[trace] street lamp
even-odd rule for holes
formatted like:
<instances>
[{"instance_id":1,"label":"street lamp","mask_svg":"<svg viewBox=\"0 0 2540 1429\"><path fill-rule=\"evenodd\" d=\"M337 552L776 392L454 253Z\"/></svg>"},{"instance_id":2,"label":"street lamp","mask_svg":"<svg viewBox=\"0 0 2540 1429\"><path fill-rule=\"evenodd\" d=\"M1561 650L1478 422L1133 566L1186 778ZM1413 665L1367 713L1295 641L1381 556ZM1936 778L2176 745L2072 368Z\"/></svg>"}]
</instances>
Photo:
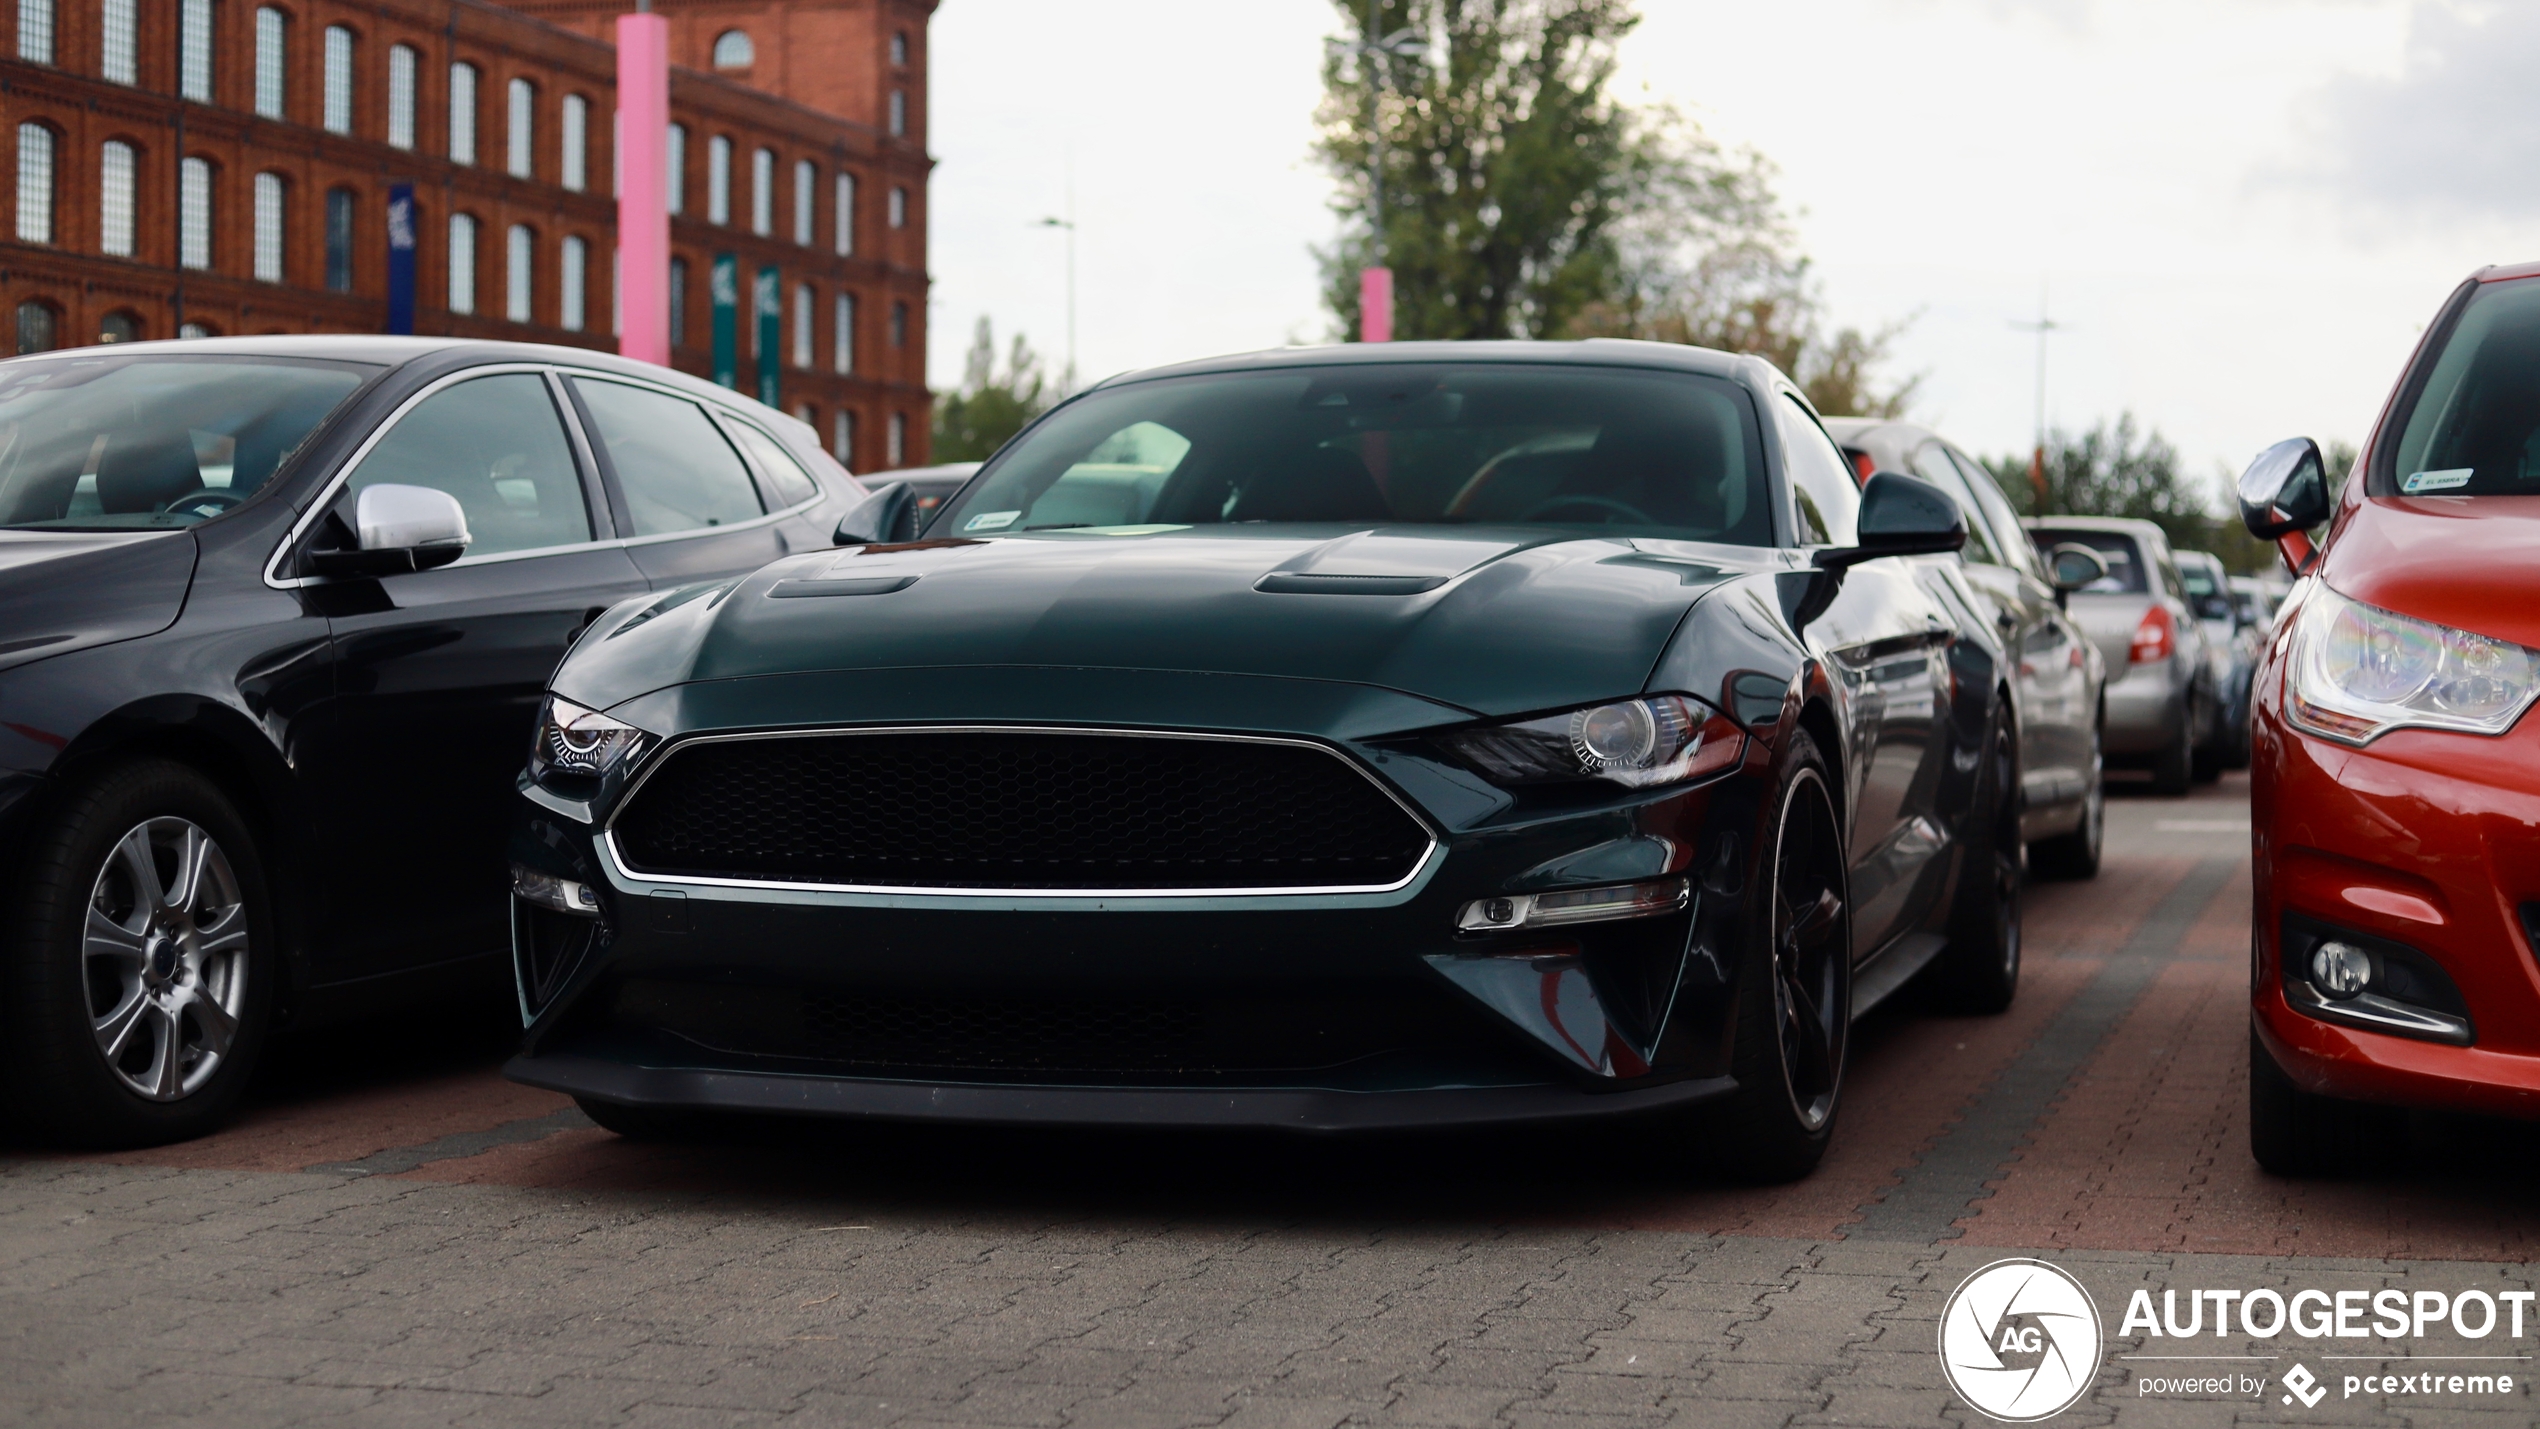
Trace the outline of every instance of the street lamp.
<instances>
[{"instance_id":1,"label":"street lamp","mask_svg":"<svg viewBox=\"0 0 2540 1429\"><path fill-rule=\"evenodd\" d=\"M1063 386L1069 393L1075 389L1077 369L1076 222L1052 216L1038 221L1034 226L1064 230L1066 235L1067 276L1067 359Z\"/></svg>"},{"instance_id":2,"label":"street lamp","mask_svg":"<svg viewBox=\"0 0 2540 1429\"><path fill-rule=\"evenodd\" d=\"M1373 265L1361 271L1360 298L1360 340L1380 343L1390 340L1392 321L1392 272L1386 264L1385 238L1384 165L1381 94L1389 85L1387 58L1414 58L1426 52L1425 38L1411 26L1383 36L1378 36L1382 0L1367 0L1367 15L1361 40L1353 42L1328 37L1325 43L1330 53L1357 55L1365 65L1369 92L1369 130L1371 142L1371 224Z\"/></svg>"}]
</instances>

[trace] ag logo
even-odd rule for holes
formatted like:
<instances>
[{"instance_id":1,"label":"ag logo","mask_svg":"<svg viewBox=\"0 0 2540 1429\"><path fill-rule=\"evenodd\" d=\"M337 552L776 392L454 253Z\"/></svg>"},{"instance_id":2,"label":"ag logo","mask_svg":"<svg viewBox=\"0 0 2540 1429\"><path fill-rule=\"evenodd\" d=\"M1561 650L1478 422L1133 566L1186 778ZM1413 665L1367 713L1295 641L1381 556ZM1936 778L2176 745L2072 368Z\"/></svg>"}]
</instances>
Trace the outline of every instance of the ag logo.
<instances>
[{"instance_id":1,"label":"ag logo","mask_svg":"<svg viewBox=\"0 0 2540 1429\"><path fill-rule=\"evenodd\" d=\"M1940 1321L1939 1353L1948 1382L1971 1407L1998 1421L2020 1423L2046 1419L2074 1405L2094 1384L2102 1359L2101 1323L2094 1304L2079 1282L2055 1265L2031 1259L2009 1259L1990 1264L1969 1277L1949 1298Z\"/></svg>"}]
</instances>

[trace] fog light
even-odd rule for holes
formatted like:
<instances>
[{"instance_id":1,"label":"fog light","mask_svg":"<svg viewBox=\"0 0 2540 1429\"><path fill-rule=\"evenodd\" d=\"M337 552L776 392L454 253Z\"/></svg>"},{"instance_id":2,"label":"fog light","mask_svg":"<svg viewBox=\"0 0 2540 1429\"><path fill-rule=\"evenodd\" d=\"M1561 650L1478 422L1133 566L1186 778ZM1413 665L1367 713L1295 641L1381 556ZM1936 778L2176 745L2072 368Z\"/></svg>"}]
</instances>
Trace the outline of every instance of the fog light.
<instances>
[{"instance_id":1,"label":"fog light","mask_svg":"<svg viewBox=\"0 0 2540 1429\"><path fill-rule=\"evenodd\" d=\"M1690 902L1689 880L1679 877L1642 883L1532 895L1519 895L1479 900L1464 905L1457 918L1457 931L1470 935L1654 916L1680 911Z\"/></svg>"},{"instance_id":2,"label":"fog light","mask_svg":"<svg viewBox=\"0 0 2540 1429\"><path fill-rule=\"evenodd\" d=\"M2341 1000L2351 998L2362 992L2371 983L2372 969L2370 956L2365 950L2344 942L2326 941L2313 952L2310 968L2311 981L2327 996Z\"/></svg>"},{"instance_id":3,"label":"fog light","mask_svg":"<svg viewBox=\"0 0 2540 1429\"><path fill-rule=\"evenodd\" d=\"M588 885L515 864L511 868L513 893L524 900L560 912L595 917L600 909L595 891Z\"/></svg>"}]
</instances>

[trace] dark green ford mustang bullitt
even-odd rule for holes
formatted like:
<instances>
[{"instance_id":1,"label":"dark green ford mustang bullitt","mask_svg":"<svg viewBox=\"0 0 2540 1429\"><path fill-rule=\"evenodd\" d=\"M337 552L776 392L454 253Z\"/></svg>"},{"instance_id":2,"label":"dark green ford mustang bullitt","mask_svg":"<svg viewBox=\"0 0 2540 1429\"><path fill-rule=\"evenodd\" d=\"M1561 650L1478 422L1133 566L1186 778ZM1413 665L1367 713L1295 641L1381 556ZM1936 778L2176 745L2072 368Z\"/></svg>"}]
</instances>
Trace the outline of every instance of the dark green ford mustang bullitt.
<instances>
[{"instance_id":1,"label":"dark green ford mustang bullitt","mask_svg":"<svg viewBox=\"0 0 2540 1429\"><path fill-rule=\"evenodd\" d=\"M572 1094L605 1127L659 1133L703 1111L1334 1130L1624 1116L1708 1118L1757 1176L1803 1175L1834 1125L1851 1020L1919 972L1979 1010L2006 1006L2018 977L2018 779L2001 651L1958 575L1962 514L1937 488L1883 473L1860 485L1795 388L1764 361L1678 347L1596 341L1292 349L1112 379L1039 419L914 532L904 493L884 484L841 527L838 550L785 558L746 578L624 603L589 629L554 678L513 841L516 961L527 1042L510 1075Z\"/></svg>"}]
</instances>

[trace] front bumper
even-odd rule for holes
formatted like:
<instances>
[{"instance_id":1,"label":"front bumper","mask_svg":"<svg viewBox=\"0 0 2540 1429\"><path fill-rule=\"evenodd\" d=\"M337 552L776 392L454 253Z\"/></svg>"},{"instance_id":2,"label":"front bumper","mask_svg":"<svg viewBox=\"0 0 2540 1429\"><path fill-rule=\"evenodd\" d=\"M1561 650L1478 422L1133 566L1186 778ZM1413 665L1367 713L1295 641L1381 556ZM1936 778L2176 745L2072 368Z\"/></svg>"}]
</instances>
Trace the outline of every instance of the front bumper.
<instances>
[{"instance_id":1,"label":"front bumper","mask_svg":"<svg viewBox=\"0 0 2540 1429\"><path fill-rule=\"evenodd\" d=\"M2356 750L2290 730L2270 698L2257 709L2253 794L2256 864L2252 1002L2256 1026L2267 1048L2297 1084L2320 1094L2376 1102L2540 1119L2540 971L2523 910L2540 907L2540 728L2528 719L2500 739L2403 729ZM2298 987L2287 997L2287 918L2398 945L2431 961L2457 992L2457 1009L2475 1029L2468 1045L2329 1021L2300 1010L2312 998Z\"/></svg>"},{"instance_id":2,"label":"front bumper","mask_svg":"<svg viewBox=\"0 0 2540 1429\"><path fill-rule=\"evenodd\" d=\"M601 906L597 920L519 907L515 930L526 1038L509 1075L524 1082L622 1104L859 1117L1353 1129L1627 1116L1691 1104L1725 1092L1736 963L1770 750L1751 737L1739 767L1695 788L1629 794L1548 813L1476 798L1471 775L1312 731L1243 731L1320 738L1374 769L1432 824L1437 843L1406 885L1378 891L1119 896L717 885L640 877L565 803L528 787L511 848L515 863L592 887ZM1653 879L1688 882L1689 905L1656 916L1484 937L1458 935L1457 911L1474 900Z\"/></svg>"}]
</instances>

